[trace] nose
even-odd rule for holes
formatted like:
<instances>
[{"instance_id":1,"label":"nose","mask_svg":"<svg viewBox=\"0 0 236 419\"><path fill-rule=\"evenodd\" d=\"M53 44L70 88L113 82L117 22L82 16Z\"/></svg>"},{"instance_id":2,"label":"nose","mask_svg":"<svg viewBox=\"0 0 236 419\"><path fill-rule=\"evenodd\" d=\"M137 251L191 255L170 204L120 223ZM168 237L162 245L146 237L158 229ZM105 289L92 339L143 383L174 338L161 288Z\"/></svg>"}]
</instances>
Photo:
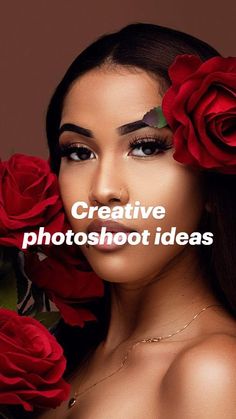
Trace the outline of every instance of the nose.
<instances>
[{"instance_id":1,"label":"nose","mask_svg":"<svg viewBox=\"0 0 236 419\"><path fill-rule=\"evenodd\" d=\"M97 205L102 206L104 205L109 206L114 203L116 205L126 205L129 200L129 194L128 190L127 185L122 182L123 177L117 166L113 163L107 165L100 166L94 174L91 187L89 194L89 200L91 205Z\"/></svg>"}]
</instances>

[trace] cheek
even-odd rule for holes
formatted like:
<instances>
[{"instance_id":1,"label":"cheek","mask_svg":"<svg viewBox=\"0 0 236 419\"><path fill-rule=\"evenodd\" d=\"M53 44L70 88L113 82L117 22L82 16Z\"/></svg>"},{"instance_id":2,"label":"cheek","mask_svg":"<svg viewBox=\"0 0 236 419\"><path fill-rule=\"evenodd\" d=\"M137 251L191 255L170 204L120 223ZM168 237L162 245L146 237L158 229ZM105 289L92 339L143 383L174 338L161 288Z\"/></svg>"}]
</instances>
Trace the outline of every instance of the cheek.
<instances>
[{"instance_id":1,"label":"cheek","mask_svg":"<svg viewBox=\"0 0 236 419\"><path fill-rule=\"evenodd\" d=\"M142 206L155 206L159 205L165 207L165 218L157 220L152 217L146 219L140 219L141 226L150 230L155 231L157 226L161 227L163 231L175 226L180 231L192 232L196 229L204 208L204 200L202 176L198 173L177 163L172 160L168 165L164 163L158 170L153 166L146 177L142 172L142 176L137 183L138 175L132 179L130 186L131 202L140 201Z\"/></svg>"},{"instance_id":2,"label":"cheek","mask_svg":"<svg viewBox=\"0 0 236 419\"><path fill-rule=\"evenodd\" d=\"M163 200L162 204L166 209L166 216L163 221L168 224L169 227L174 226L180 231L185 231L189 233L197 228L204 206L203 187L201 178L194 173L185 168L180 168L177 172L169 175L170 177L169 181L167 181L165 190L163 192Z\"/></svg>"}]
</instances>

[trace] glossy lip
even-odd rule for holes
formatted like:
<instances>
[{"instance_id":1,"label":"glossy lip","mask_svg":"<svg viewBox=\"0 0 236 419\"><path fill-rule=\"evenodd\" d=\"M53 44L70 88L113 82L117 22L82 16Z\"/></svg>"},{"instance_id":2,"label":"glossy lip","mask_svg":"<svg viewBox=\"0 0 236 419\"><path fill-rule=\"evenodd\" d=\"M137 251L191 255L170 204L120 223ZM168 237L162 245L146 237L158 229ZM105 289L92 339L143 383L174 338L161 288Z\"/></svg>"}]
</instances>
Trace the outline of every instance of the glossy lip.
<instances>
[{"instance_id":1,"label":"glossy lip","mask_svg":"<svg viewBox=\"0 0 236 419\"><path fill-rule=\"evenodd\" d=\"M99 232L100 234L102 226L103 227L106 227L106 231L109 232L115 232L113 233L120 232L133 232L137 230L135 230L127 227L123 224L112 220L107 220L95 219L88 225L87 230L86 228L87 233L94 232Z\"/></svg>"},{"instance_id":2,"label":"glossy lip","mask_svg":"<svg viewBox=\"0 0 236 419\"><path fill-rule=\"evenodd\" d=\"M106 220L96 219L91 222L87 228L87 233L94 232L101 233L101 229L102 227L106 227L106 232L110 232L114 234L119 232L123 232L127 234L127 235L132 232L137 230L130 229L123 224L112 220ZM98 243L98 244L91 246L94 248L100 251L105 252L112 252L120 249L128 245L127 241L126 243L119 245L115 243L108 244L106 243L102 244Z\"/></svg>"}]
</instances>

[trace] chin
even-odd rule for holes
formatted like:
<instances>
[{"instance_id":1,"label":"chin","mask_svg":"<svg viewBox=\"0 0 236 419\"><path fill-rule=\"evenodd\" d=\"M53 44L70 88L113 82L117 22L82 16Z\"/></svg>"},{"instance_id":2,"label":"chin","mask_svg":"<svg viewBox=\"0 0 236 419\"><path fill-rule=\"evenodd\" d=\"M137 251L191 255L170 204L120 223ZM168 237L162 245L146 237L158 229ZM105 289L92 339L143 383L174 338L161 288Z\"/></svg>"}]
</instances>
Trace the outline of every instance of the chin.
<instances>
[{"instance_id":1,"label":"chin","mask_svg":"<svg viewBox=\"0 0 236 419\"><path fill-rule=\"evenodd\" d=\"M98 276L104 280L111 282L119 283L126 282L130 282L136 279L138 275L138 271L137 267L130 259L123 256L103 254L94 255L90 255L86 254L86 257L91 267Z\"/></svg>"},{"instance_id":2,"label":"chin","mask_svg":"<svg viewBox=\"0 0 236 419\"><path fill-rule=\"evenodd\" d=\"M123 283L136 281L138 273L135 269L131 271L130 268L124 267L118 266L114 266L114 264L111 265L113 266L102 264L91 264L92 268L97 275L104 280L115 283Z\"/></svg>"},{"instance_id":3,"label":"chin","mask_svg":"<svg viewBox=\"0 0 236 419\"><path fill-rule=\"evenodd\" d=\"M108 255L99 255L95 257L86 255L90 265L96 274L102 279L108 282L115 283L138 283L146 282L148 278L152 279L154 275L155 276L158 269L156 266L154 270L150 271L146 269L148 265L142 263L142 259L139 264L137 262L137 258L124 257L124 255L120 255L116 254L109 258ZM155 272L155 275L152 273Z\"/></svg>"},{"instance_id":4,"label":"chin","mask_svg":"<svg viewBox=\"0 0 236 419\"><path fill-rule=\"evenodd\" d=\"M178 253L181 253L179 247L173 246L157 248L147 249L147 246L131 246L115 251L101 251L91 248L89 249L83 248L83 252L90 265L96 274L101 278L109 282L120 283L134 283L145 284L153 280L163 269Z\"/></svg>"}]
</instances>

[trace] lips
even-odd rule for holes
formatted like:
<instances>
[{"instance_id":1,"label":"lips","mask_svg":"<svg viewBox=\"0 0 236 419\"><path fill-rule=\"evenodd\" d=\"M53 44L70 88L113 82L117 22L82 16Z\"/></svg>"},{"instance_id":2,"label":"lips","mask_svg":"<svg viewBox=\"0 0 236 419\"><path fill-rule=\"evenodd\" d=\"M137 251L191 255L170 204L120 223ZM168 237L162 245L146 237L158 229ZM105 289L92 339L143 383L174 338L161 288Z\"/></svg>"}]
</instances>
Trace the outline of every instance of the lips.
<instances>
[{"instance_id":1,"label":"lips","mask_svg":"<svg viewBox=\"0 0 236 419\"><path fill-rule=\"evenodd\" d=\"M106 231L109 232L117 233L118 232L132 232L137 230L131 229L127 227L121 223L116 222L112 220L105 220L103 221L99 219L95 219L88 225L87 229L87 233L94 232L96 232L101 233L101 229L102 227L106 227Z\"/></svg>"}]
</instances>

